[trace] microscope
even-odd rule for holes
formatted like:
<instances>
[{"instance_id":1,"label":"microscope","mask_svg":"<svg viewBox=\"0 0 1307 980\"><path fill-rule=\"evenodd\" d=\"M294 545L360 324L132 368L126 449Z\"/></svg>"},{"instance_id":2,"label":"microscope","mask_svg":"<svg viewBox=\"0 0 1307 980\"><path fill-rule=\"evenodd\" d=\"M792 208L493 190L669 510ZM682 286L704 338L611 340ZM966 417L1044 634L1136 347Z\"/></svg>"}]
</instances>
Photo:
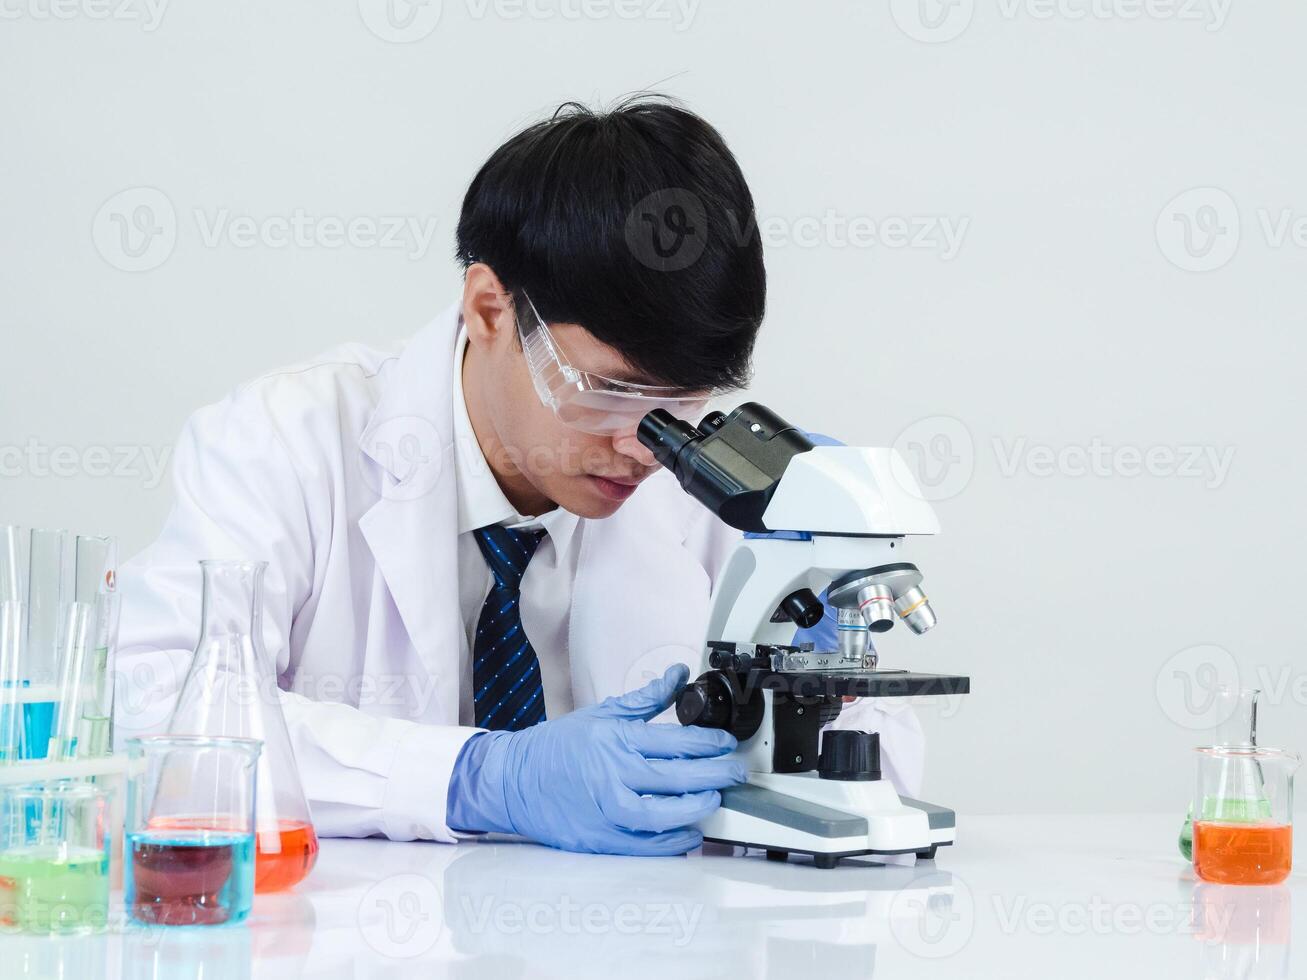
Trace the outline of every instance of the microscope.
<instances>
[{"instance_id":1,"label":"microscope","mask_svg":"<svg viewBox=\"0 0 1307 980\"><path fill-rule=\"evenodd\" d=\"M699 824L706 840L765 850L768 860L787 860L790 853L811 854L818 868L834 868L842 857L904 853L931 860L939 846L954 843L956 814L948 808L901 796L881 774L879 733L826 729L838 717L846 697L921 697L969 693L969 677L882 668L870 637L888 632L899 620L910 633L923 634L937 623L918 568L902 555L908 535L938 533L938 522L902 458L893 449L819 445L761 404L745 403L728 414L713 411L697 427L660 409L642 418L637 438L693 497L734 528L766 536L746 536L733 551L715 586L700 674L680 694L675 707L680 723L729 730L740 742L736 752L750 773L747 783L723 790L721 808ZM838 614L838 650L816 650L812 644L793 645L796 627L813 627L825 616L821 591Z\"/></svg>"}]
</instances>

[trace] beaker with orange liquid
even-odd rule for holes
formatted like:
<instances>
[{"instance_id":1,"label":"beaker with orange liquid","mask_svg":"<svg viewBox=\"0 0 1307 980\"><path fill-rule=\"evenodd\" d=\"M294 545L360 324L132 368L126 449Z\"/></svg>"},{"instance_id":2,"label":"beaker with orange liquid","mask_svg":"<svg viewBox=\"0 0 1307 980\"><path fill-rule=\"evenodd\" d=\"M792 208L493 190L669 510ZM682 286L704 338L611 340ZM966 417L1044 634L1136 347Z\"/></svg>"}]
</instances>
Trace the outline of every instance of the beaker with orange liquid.
<instances>
[{"instance_id":1,"label":"beaker with orange liquid","mask_svg":"<svg viewBox=\"0 0 1307 980\"><path fill-rule=\"evenodd\" d=\"M1297 754L1276 749L1228 745L1197 748L1198 770L1194 801L1193 864L1199 879L1220 884L1253 885L1277 884L1288 877L1292 864L1293 775L1300 761Z\"/></svg>"},{"instance_id":2,"label":"beaker with orange liquid","mask_svg":"<svg viewBox=\"0 0 1307 980\"><path fill-rule=\"evenodd\" d=\"M264 649L262 635L262 585L267 563L250 561L201 561L203 592L200 639L168 728L170 734L224 736L259 739L264 745L257 764L255 892L269 892L290 888L308 875L317 859L318 846L282 709L273 666Z\"/></svg>"}]
</instances>

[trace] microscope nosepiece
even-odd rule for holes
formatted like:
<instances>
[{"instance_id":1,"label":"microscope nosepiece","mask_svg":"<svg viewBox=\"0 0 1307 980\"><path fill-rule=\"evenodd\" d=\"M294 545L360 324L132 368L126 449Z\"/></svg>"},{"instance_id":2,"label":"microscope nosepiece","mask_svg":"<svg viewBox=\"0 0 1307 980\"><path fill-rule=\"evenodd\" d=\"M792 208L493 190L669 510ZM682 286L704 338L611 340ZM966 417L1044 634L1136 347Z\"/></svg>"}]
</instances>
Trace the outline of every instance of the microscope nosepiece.
<instances>
[{"instance_id":1,"label":"microscope nosepiece","mask_svg":"<svg viewBox=\"0 0 1307 980\"><path fill-rule=\"evenodd\" d=\"M937 621L929 600L919 587L913 587L902 593L894 603L894 608L898 615L916 635L923 634L935 626Z\"/></svg>"}]
</instances>

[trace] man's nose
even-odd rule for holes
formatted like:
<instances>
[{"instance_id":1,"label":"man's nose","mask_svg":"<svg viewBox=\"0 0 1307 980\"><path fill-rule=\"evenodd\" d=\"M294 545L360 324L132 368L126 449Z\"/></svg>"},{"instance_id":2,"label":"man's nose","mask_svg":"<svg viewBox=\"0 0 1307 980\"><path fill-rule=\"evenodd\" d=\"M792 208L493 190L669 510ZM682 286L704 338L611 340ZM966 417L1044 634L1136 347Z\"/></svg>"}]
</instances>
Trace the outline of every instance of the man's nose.
<instances>
[{"instance_id":1,"label":"man's nose","mask_svg":"<svg viewBox=\"0 0 1307 980\"><path fill-rule=\"evenodd\" d=\"M638 440L633 430L613 437L614 450L635 460L643 466L651 466L655 464L656 460L652 452L642 445Z\"/></svg>"}]
</instances>

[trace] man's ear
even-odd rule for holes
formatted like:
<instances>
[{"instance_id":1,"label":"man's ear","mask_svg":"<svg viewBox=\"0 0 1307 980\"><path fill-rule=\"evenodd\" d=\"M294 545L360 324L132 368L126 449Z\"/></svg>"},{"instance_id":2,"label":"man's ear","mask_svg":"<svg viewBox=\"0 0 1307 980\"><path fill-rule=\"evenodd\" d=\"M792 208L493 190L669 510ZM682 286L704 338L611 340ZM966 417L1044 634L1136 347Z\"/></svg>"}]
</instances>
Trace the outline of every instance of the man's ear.
<instances>
[{"instance_id":1,"label":"man's ear","mask_svg":"<svg viewBox=\"0 0 1307 980\"><path fill-rule=\"evenodd\" d=\"M511 298L490 266L483 263L475 263L466 270L462 303L464 324L468 333L469 343L481 349L490 349L515 333L515 323Z\"/></svg>"}]
</instances>

